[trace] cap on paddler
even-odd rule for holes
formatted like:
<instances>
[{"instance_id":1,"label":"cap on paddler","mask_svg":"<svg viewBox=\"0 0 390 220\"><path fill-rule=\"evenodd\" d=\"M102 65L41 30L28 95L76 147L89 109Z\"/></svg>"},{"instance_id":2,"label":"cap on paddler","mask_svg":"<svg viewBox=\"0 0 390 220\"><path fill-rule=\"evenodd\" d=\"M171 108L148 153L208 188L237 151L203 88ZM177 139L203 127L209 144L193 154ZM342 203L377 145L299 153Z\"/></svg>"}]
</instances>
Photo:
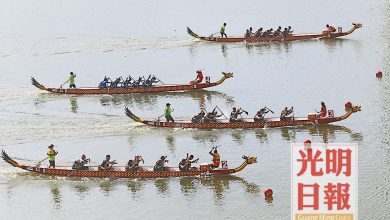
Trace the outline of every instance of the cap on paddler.
<instances>
[{"instance_id":1,"label":"cap on paddler","mask_svg":"<svg viewBox=\"0 0 390 220\"><path fill-rule=\"evenodd\" d=\"M54 146L55 145L51 144L47 147L49 148L53 148Z\"/></svg>"},{"instance_id":2,"label":"cap on paddler","mask_svg":"<svg viewBox=\"0 0 390 220\"><path fill-rule=\"evenodd\" d=\"M170 106L171 104L170 103L166 103L166 106Z\"/></svg>"}]
</instances>

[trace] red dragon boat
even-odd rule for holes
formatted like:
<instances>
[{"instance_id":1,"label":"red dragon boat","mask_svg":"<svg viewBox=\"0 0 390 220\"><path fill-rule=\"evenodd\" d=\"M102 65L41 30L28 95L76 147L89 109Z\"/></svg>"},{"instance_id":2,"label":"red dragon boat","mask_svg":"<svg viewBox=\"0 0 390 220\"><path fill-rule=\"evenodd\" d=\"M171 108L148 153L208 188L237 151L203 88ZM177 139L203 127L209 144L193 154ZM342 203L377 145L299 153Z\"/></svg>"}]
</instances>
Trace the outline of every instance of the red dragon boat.
<instances>
[{"instance_id":1,"label":"red dragon boat","mask_svg":"<svg viewBox=\"0 0 390 220\"><path fill-rule=\"evenodd\" d=\"M56 168L49 168L42 166L21 165L7 155L3 150L1 156L4 161L15 167L31 172L53 176L73 177L116 178L163 178L174 177L212 175L228 175L242 171L247 165L257 163L257 157L251 157L243 156L244 162L239 167L230 169L225 168L211 169L210 164L201 164L200 167L193 167L187 172L180 171L178 167L166 167L166 171L153 171L153 166L141 166L136 172L126 171L124 166L114 166L110 171L100 171L97 166L89 166L87 170L73 170L71 166L56 166Z\"/></svg>"},{"instance_id":2,"label":"red dragon boat","mask_svg":"<svg viewBox=\"0 0 390 220\"><path fill-rule=\"evenodd\" d=\"M216 86L221 84L227 79L233 77L233 72L223 72L223 75L221 79L215 82L211 82L207 81L205 83L191 84L190 83L186 84L170 84L148 86L120 88L99 88L95 87L65 88L49 88L39 83L36 79L32 77L31 81L33 85L42 90L54 93L65 94L119 94L142 93L149 93L164 92L181 91L196 90L203 89Z\"/></svg>"},{"instance_id":3,"label":"red dragon boat","mask_svg":"<svg viewBox=\"0 0 390 220\"><path fill-rule=\"evenodd\" d=\"M251 37L247 38L241 37L231 37L225 38L209 36L210 37L200 36L195 33L187 26L187 33L198 40L212 42L245 42L249 43L266 42L278 42L295 41L299 40L320 39L329 39L336 38L348 35L353 33L357 29L362 27L362 23L352 23L353 27L349 31L345 32L342 31L342 28L339 28L339 32L329 33L331 32L325 32L314 34L295 34L285 37L281 36L271 37Z\"/></svg>"},{"instance_id":4,"label":"red dragon boat","mask_svg":"<svg viewBox=\"0 0 390 220\"><path fill-rule=\"evenodd\" d=\"M175 122L169 122L157 120L145 120L141 119L135 115L126 107L125 110L126 115L135 121L149 126L159 127L182 128L212 129L231 129L254 128L263 128L284 127L288 127L306 125L314 125L318 124L321 125L328 124L344 120L351 116L354 112L355 113L362 110L360 106L352 106L349 101L346 105L346 112L344 115L337 117L318 117L317 114L311 113L306 117L292 117L282 121L278 118L265 118L264 122L257 122L252 118L242 118L242 122L230 122L229 119L217 119L216 122L191 122L191 120L175 120Z\"/></svg>"}]
</instances>

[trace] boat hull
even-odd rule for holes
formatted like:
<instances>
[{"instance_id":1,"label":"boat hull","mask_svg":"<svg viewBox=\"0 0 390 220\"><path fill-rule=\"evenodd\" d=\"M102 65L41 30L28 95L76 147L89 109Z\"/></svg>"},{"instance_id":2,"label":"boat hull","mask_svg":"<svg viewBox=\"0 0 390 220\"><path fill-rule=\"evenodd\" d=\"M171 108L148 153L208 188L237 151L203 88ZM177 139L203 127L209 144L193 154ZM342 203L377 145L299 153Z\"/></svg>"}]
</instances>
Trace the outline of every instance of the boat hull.
<instances>
[{"instance_id":1,"label":"boat hull","mask_svg":"<svg viewBox=\"0 0 390 220\"><path fill-rule=\"evenodd\" d=\"M213 123L200 123L182 122L178 122L172 123L174 122L150 121L143 121L144 124L156 127L184 128L208 129L240 129L263 128L287 127L311 125L320 124L327 124L341 120L339 116L336 118L326 118L315 120L316 121L305 119L307 120L297 120L281 121L259 122L227 122L221 123L217 122Z\"/></svg>"},{"instance_id":2,"label":"boat hull","mask_svg":"<svg viewBox=\"0 0 390 220\"><path fill-rule=\"evenodd\" d=\"M151 93L164 92L181 91L196 90L203 89L211 87L216 86L216 83L199 83L201 84L187 85L173 85L159 86L141 87L119 88L106 88L102 89L98 88L79 88L73 89L51 88L47 88L47 91L54 93L65 94L120 94L143 93Z\"/></svg>"}]
</instances>

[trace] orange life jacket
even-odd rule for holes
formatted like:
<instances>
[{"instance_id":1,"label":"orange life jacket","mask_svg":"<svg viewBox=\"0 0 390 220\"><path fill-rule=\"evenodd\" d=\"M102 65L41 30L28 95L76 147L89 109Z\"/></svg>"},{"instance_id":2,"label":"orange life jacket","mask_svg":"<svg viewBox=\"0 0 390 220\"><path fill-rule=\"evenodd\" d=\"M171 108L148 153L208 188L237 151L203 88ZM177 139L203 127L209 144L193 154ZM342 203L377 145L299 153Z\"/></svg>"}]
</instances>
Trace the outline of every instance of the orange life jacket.
<instances>
[{"instance_id":1,"label":"orange life jacket","mask_svg":"<svg viewBox=\"0 0 390 220\"><path fill-rule=\"evenodd\" d=\"M214 167L215 166L219 166L220 162L220 155L218 153L214 153L216 154L213 154L213 159L212 159Z\"/></svg>"}]
</instances>

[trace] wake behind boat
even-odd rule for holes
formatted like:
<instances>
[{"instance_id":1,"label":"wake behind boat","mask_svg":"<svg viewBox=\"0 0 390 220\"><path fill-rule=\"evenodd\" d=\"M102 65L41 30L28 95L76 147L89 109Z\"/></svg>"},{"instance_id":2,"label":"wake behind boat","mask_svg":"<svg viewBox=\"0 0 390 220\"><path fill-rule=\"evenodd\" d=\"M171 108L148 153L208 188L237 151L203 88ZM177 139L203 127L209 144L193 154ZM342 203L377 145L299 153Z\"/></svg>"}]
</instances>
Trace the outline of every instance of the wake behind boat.
<instances>
[{"instance_id":1,"label":"wake behind boat","mask_svg":"<svg viewBox=\"0 0 390 220\"><path fill-rule=\"evenodd\" d=\"M309 113L307 117L294 117L294 115L287 117L289 115L294 112L286 109L281 113L281 117L276 117L264 118L264 113L261 119L256 121L256 118L245 118L241 117L241 113L249 113L243 110L233 108L233 111L238 111L239 117L232 120L232 116L228 118L221 112L227 119L218 119L215 117L217 113L212 112L207 114L215 115L212 119L204 120L208 118L202 117L202 112L199 114L201 119L193 120L198 116L193 116L192 120L180 120L168 121L168 119L172 119L171 115L166 121L161 121L160 117L156 120L144 120L135 115L131 110L126 107L125 110L126 115L135 121L150 126L159 127L182 128L211 129L224 129L261 128L286 127L290 127L306 125L321 125L328 124L344 120L350 117L354 113L361 111L361 106L353 106L349 101L345 105L346 113L341 116L335 117L332 110L327 111L328 115L326 116L321 116L322 112L316 113ZM286 112L283 117L284 111Z\"/></svg>"},{"instance_id":2,"label":"wake behind boat","mask_svg":"<svg viewBox=\"0 0 390 220\"><path fill-rule=\"evenodd\" d=\"M130 83L126 83L127 79L119 83L115 83L116 80L112 83L101 86L102 82L100 83L99 87L94 87L64 88L63 89L61 85L59 88L47 87L38 82L35 78L31 78L32 85L33 85L42 90L54 93L65 94L119 94L142 93L149 93L164 92L181 91L198 90L216 86L221 84L227 79L233 77L233 72L222 72L223 75L220 80L214 82L210 82L210 77L206 77L205 81L201 80L200 81L193 80L186 84L170 84L154 85L151 83L142 83L134 84L135 79ZM157 81L161 82L160 80Z\"/></svg>"},{"instance_id":3,"label":"wake behind boat","mask_svg":"<svg viewBox=\"0 0 390 220\"><path fill-rule=\"evenodd\" d=\"M283 33L273 35L273 32L267 35L265 31L259 35L256 35L255 33L240 37L240 36L227 37L225 33L225 29L221 27L221 37L215 37L214 35L219 33L213 34L209 36L201 36L192 31L188 26L187 29L187 33L198 40L212 42L246 42L250 43L265 42L278 42L293 41L315 39L329 39L336 38L348 35L353 33L357 29L362 27L362 23L353 23L352 27L349 31L343 32L341 27L338 27L338 31L334 30L335 31L323 31L322 33L308 34L281 34ZM226 24L223 25L226 26Z\"/></svg>"}]
</instances>

